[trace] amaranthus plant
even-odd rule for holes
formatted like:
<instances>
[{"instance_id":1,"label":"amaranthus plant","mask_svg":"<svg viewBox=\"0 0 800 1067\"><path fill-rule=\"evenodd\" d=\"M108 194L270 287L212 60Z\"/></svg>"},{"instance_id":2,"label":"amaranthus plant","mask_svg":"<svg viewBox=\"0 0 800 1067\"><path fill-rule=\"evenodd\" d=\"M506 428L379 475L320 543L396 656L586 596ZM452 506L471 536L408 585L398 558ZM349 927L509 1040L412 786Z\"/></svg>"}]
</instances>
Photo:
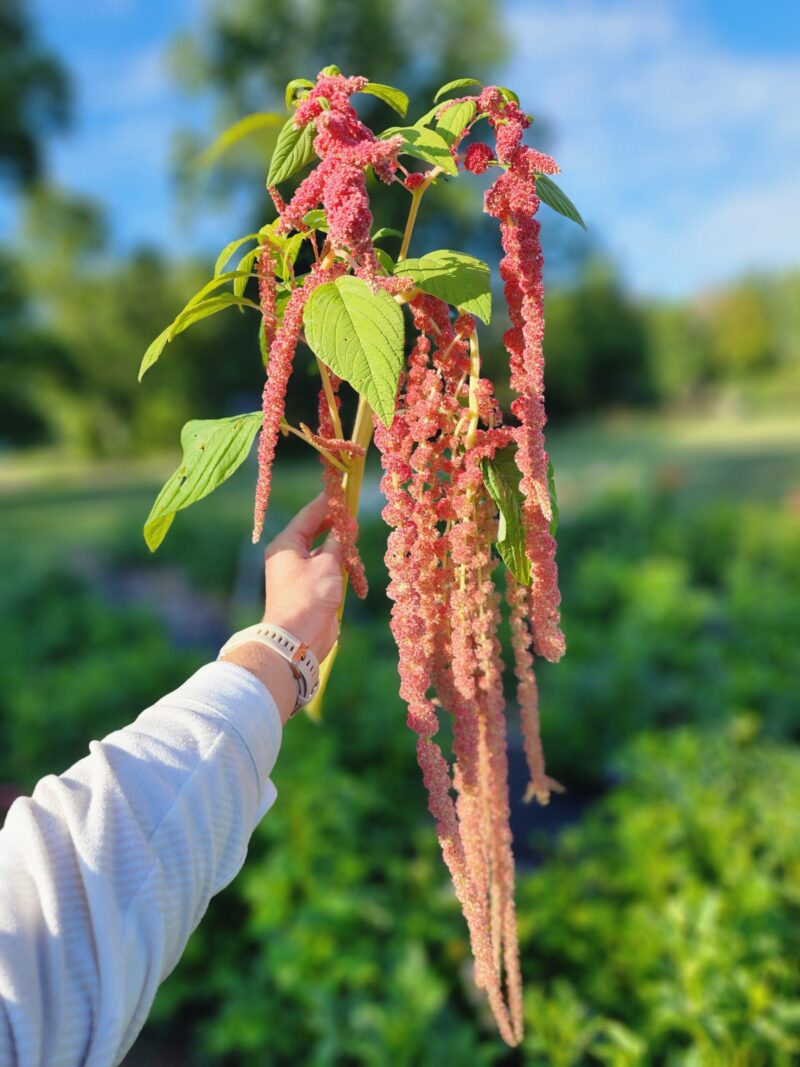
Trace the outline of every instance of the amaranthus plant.
<instances>
[{"instance_id":1,"label":"amaranthus plant","mask_svg":"<svg viewBox=\"0 0 800 1067\"><path fill-rule=\"evenodd\" d=\"M446 84L418 122L373 133L360 119L351 99L360 92L378 96L404 117L409 103L404 93L327 67L314 82L295 78L286 89L287 121L281 126L266 182L277 216L261 229L229 243L217 259L214 276L145 353L141 374L156 362L168 342L196 321L231 305L257 310L265 378L262 412L187 424L183 432L184 461L159 494L144 529L151 550L161 543L177 511L211 492L241 464L260 431L253 540L260 540L270 495L272 467L281 435L296 434L319 454L333 530L343 546L346 575L359 597L368 587L359 555L357 513L367 451L373 439L382 459L392 631L398 647L400 687L441 848L468 926L478 987L484 989L501 1035L511 1046L521 1042L523 1027L507 776L506 724L498 627L502 611L495 576L501 571L510 615L520 717L530 775L527 797L545 804L559 785L547 776L540 739L534 654L555 662L563 653L554 536L556 517L552 472L545 449L542 255L537 211L542 201L583 225L580 215L550 177L559 170L552 158L522 143L530 122L513 91L464 78ZM484 211L498 222L504 255L499 266L511 325L504 336L513 401L507 414L497 401L495 383L482 372L478 320L488 325L491 311L490 269L463 251L435 250L410 258L411 239L425 192L442 178L497 171L484 197ZM283 416L288 386L300 342L314 353L319 374L318 427L291 426ZM370 174L410 200L404 233L373 228L368 179ZM349 434L342 425L341 396L347 386L358 393L357 413ZM277 120L270 114L246 118L225 136L226 143ZM448 760L436 739L442 716L452 717L452 752ZM279 188L307 170L287 200ZM399 240L395 259L376 242ZM245 295L250 278L257 280L258 302ZM235 252L247 247L234 270L225 269ZM322 667L327 678L336 648Z\"/></svg>"}]
</instances>

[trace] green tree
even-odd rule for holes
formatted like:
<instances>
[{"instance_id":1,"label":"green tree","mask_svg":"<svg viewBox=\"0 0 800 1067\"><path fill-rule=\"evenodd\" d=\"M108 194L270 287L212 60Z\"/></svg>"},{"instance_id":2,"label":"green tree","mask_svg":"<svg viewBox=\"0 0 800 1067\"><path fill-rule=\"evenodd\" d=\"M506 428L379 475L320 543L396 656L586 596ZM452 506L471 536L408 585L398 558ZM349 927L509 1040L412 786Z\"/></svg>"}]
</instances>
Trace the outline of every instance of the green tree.
<instances>
[{"instance_id":1,"label":"green tree","mask_svg":"<svg viewBox=\"0 0 800 1067\"><path fill-rule=\"evenodd\" d=\"M67 74L59 61L39 43L24 0L4 0L0 6L0 177L15 184L26 185L41 177L43 169L42 140L47 134L66 127L70 112L70 92Z\"/></svg>"},{"instance_id":2,"label":"green tree","mask_svg":"<svg viewBox=\"0 0 800 1067\"><path fill-rule=\"evenodd\" d=\"M211 5L207 25L182 37L178 44L178 68L187 87L195 91L210 89L216 94L227 119L281 104L285 84L300 73L312 78L324 65L335 62L346 72L361 73L381 82L398 81L413 96L426 97L447 79L466 74L482 78L503 58L504 44L498 0L442 0L435 4L420 0L399 4L391 0L376 0L368 5L355 0L310 0L302 5L290 0L217 0Z\"/></svg>"},{"instance_id":3,"label":"green tree","mask_svg":"<svg viewBox=\"0 0 800 1067\"><path fill-rule=\"evenodd\" d=\"M314 77L321 68L334 62L346 73L366 75L375 81L398 85L412 98L409 113L420 113L430 108L433 94L444 82L465 75L488 79L507 54L499 0L441 0L433 5L425 0L375 0L369 4L354 0L308 0L300 5L292 0L212 0L206 23L176 41L175 65L179 79L190 93L209 96L215 101L218 125L223 128L250 112L284 109L284 89L289 80L298 76ZM473 234L480 214L473 196L453 212L453 188L446 189L448 208L437 220L437 197L432 195L420 229L436 227L436 242L443 247L460 247L467 232ZM259 154L238 150L232 163L218 167L218 180L209 185L220 197L237 185L237 177L253 189L254 173L260 177L274 141L274 132L252 140ZM213 139L206 130L201 136L184 134L179 140L179 170L186 179L185 190L197 191L195 166L198 152ZM374 128L398 124L398 116L375 97L359 97L359 108L366 122ZM372 207L387 225L399 225L403 221L395 200L376 182ZM271 210L265 195L253 207L253 220L266 221Z\"/></svg>"},{"instance_id":4,"label":"green tree","mask_svg":"<svg viewBox=\"0 0 800 1067\"><path fill-rule=\"evenodd\" d=\"M545 336L548 400L552 414L569 415L615 405L635 404L652 400L653 393L648 364L647 345L643 311L624 290L611 265L602 259L589 264L577 285L559 290L548 296L546 304L547 328Z\"/></svg>"},{"instance_id":5,"label":"green tree","mask_svg":"<svg viewBox=\"0 0 800 1067\"><path fill-rule=\"evenodd\" d=\"M208 265L184 262L168 263L156 252L141 250L121 261L115 260L108 245L104 217L94 202L42 185L28 196L18 253L18 300L24 291L36 318L58 352L58 358L41 358L25 366L25 404L47 428L51 439L83 452L110 454L173 446L180 426L192 414L220 416L238 391L256 386L263 374L257 347L255 318L229 314L199 325L194 336L191 361L181 352L182 340L144 387L137 383L138 365L147 343L171 320L184 302L186 293L199 288L207 279ZM18 375L22 351L12 348L0 354L0 368L10 380Z\"/></svg>"}]
</instances>

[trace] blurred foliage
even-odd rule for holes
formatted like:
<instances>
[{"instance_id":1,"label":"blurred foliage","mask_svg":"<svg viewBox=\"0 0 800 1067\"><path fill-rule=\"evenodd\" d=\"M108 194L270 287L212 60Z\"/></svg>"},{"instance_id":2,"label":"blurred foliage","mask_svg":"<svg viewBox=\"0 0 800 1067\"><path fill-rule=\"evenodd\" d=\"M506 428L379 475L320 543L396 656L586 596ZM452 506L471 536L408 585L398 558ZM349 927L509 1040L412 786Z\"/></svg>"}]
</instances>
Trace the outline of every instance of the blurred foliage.
<instances>
[{"instance_id":1,"label":"blurred foliage","mask_svg":"<svg viewBox=\"0 0 800 1067\"><path fill-rule=\"evenodd\" d=\"M471 76L488 77L507 53L498 0L445 0L433 6L420 0L379 0L366 6L358 0L309 0L301 5L288 0L216 0L209 5L204 22L176 39L172 65L187 92L211 96L222 129L247 114L271 109L283 112L285 84L299 76L314 78L323 67L334 62L347 74L364 74L372 80L401 86L411 99L410 115L428 110L432 95L440 85L463 71L467 55ZM376 128L396 124L396 115L376 98L362 95L357 101L364 120ZM243 174L253 189L254 159L246 151L232 156L232 164L222 167L222 176L229 189ZM182 155L186 164L199 146L197 136L184 131ZM426 47L421 52L416 28L423 19L426 27ZM260 177L265 162L261 161L255 174Z\"/></svg>"},{"instance_id":2,"label":"blurred foliage","mask_svg":"<svg viewBox=\"0 0 800 1067\"><path fill-rule=\"evenodd\" d=\"M753 744L749 732L735 723L729 731L645 735L628 750L620 766L625 783L578 826L566 831L539 873L521 880L519 903L525 971L532 979L527 1001L529 1062L544 1065L614 1065L663 1064L667 1067L788 1067L800 1058L800 973L796 962L800 945L800 900L796 888L800 865L800 752L766 743Z\"/></svg>"},{"instance_id":3,"label":"blurred foliage","mask_svg":"<svg viewBox=\"0 0 800 1067\"><path fill-rule=\"evenodd\" d=\"M800 399L800 276L796 271L781 275L755 275L680 303L653 302L647 312L647 343L655 397L667 402L691 399L704 389L723 386L734 387L744 405L766 399L770 403L796 404Z\"/></svg>"},{"instance_id":4,"label":"blurred foliage","mask_svg":"<svg viewBox=\"0 0 800 1067\"><path fill-rule=\"evenodd\" d=\"M101 737L131 721L131 709L141 710L184 681L188 673L202 662L197 655L173 650L150 610L111 603L66 564L54 567L50 561L34 564L12 554L0 558L0 628L0 783L28 793L39 778L50 773L59 773L86 754L89 739Z\"/></svg>"},{"instance_id":5,"label":"blurred foliage","mask_svg":"<svg viewBox=\"0 0 800 1067\"><path fill-rule=\"evenodd\" d=\"M43 175L43 140L45 136L66 127L70 114L70 88L67 74L60 62L38 41L27 0L4 0L0 6L0 178L16 185L26 185Z\"/></svg>"},{"instance_id":6,"label":"blurred foliage","mask_svg":"<svg viewBox=\"0 0 800 1067\"><path fill-rule=\"evenodd\" d=\"M543 663L539 670L544 734L550 769L560 781L607 782L615 769L615 757L625 739L642 728L698 723L708 727L746 715L772 737L800 741L800 710L792 680L800 676L800 647L796 639L800 607L800 516L791 501L783 508L718 502L699 509L680 507L668 491L655 495L619 496L559 529L559 556L568 656L555 667Z\"/></svg>"},{"instance_id":7,"label":"blurred foliage","mask_svg":"<svg viewBox=\"0 0 800 1067\"><path fill-rule=\"evenodd\" d=\"M2 435L21 442L37 437L34 428L56 443L90 454L135 454L174 445L180 425L190 417L219 416L255 407L263 371L257 345L257 317L233 313L206 321L193 331L191 342L179 338L159 369L143 386L137 382L138 364L149 341L171 320L189 296L208 279L206 265L168 263L158 253L142 250L119 262L111 259L103 217L93 202L41 185L27 197L20 250L0 264L0 332L7 341L0 350L0 381L10 383L3 400L10 417ZM33 427L25 414L33 413Z\"/></svg>"},{"instance_id":8,"label":"blurred foliage","mask_svg":"<svg viewBox=\"0 0 800 1067\"><path fill-rule=\"evenodd\" d=\"M385 532L377 521L366 522L364 544L376 589L350 616L322 727L300 717L286 732L275 777L280 799L255 833L242 874L213 902L176 971L162 987L150 1023L129 1058L130 1065L157 1063L157 1054L200 1065L363 1064L387 1067L452 1063L581 1067L663 1064L667 1067L789 1067L800 1055L797 882L800 871L800 767L796 629L800 591L800 516L789 508L714 504L695 509L667 492L616 498L562 523L560 555L569 654L559 666L540 670L545 749L570 793L543 810L522 808L513 790L518 853L546 855L543 867L519 872L519 901L528 1034L523 1053L509 1053L495 1038L472 988L465 930L438 854L397 687L396 665L379 578ZM199 657L173 651L150 613L107 598L107 591L46 560L37 566L8 557L2 564L0 668L1 780L25 787L85 754L87 738L103 736L187 676ZM200 545L188 523L177 556L209 556L195 573L203 582L242 531L202 520L209 532ZM614 789L554 844L540 832L560 828L599 786Z\"/></svg>"},{"instance_id":9,"label":"blurred foliage","mask_svg":"<svg viewBox=\"0 0 800 1067\"><path fill-rule=\"evenodd\" d=\"M181 424L191 417L220 417L256 408L263 379L253 314L230 311L207 320L170 348L161 364L140 387L135 376L143 350L210 274L211 265L141 249L122 257L114 251L101 210L92 201L29 181L19 236L0 258L0 444L25 445L47 441L92 455L124 455L175 447ZM562 219L544 218L551 284L546 301L547 392L550 417L561 420L621 407L702 404L720 397L743 409L800 402L800 274L748 278L696 299L674 302L632 298L595 237L576 236ZM449 0L440 4L311 0L306 3L239 0L211 4L200 23L175 46L175 67L187 88L215 100L221 125L249 111L283 107L283 85L298 73L313 74L330 60L410 91L413 114L428 106L434 89L451 77L467 73L489 79L506 54L499 5L481 0ZM49 107L38 104L36 72L49 71L53 61L41 55L24 8L16 1L3 10L16 56L0 78L9 99L2 120L25 130L36 147L51 126L66 87L47 75ZM413 241L420 247L464 247L496 264L497 235L480 212L480 184L470 179L434 187ZM219 169L212 181L232 190L240 177L259 192L251 220L260 224L273 214L262 185L268 146L262 143ZM374 212L383 224L401 226L407 199L373 182ZM503 315L498 313L482 344L489 373L504 379ZM315 398L303 386L302 368L289 399L289 418L313 420ZM363 117L378 128L397 119L376 97L359 97ZM412 27L425 17L428 47L420 55ZM537 123L532 140L542 146L543 132ZM12 73L27 62L31 77ZM32 162L25 177L38 173Z\"/></svg>"},{"instance_id":10,"label":"blurred foliage","mask_svg":"<svg viewBox=\"0 0 800 1067\"><path fill-rule=\"evenodd\" d=\"M588 264L577 284L556 289L546 297L547 325L545 339L547 403L549 412L555 416L574 415L612 406L638 405L654 400L653 382L648 362L645 313L623 289L610 264L602 260L594 260Z\"/></svg>"},{"instance_id":11,"label":"blurred foliage","mask_svg":"<svg viewBox=\"0 0 800 1067\"><path fill-rule=\"evenodd\" d=\"M419 0L377 0L368 6L353 0L308 0L300 6L290 0L216 0L210 5L206 23L182 37L176 45L176 67L186 86L193 91L212 89L233 118L282 102L284 88L290 79L300 76L313 78L326 65L335 61L345 73L358 73L385 84L399 83L419 106L444 82L460 73L480 78L487 75L503 56L506 44L497 0L442 0L434 6ZM421 51L418 26L426 25L426 47Z\"/></svg>"}]
</instances>

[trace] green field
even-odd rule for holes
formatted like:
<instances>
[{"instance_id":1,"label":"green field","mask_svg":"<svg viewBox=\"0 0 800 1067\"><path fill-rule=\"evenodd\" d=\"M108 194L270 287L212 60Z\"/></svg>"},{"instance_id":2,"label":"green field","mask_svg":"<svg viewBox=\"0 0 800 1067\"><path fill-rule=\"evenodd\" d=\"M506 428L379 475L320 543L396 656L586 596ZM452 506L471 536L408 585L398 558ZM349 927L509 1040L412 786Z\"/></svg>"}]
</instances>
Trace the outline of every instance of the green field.
<instances>
[{"instance_id":1,"label":"green field","mask_svg":"<svg viewBox=\"0 0 800 1067\"><path fill-rule=\"evenodd\" d=\"M556 472L562 522L611 490L634 491L660 485L674 490L690 504L721 497L775 500L800 483L800 419L767 417L752 419L631 415L552 432L548 440ZM0 459L0 551L13 545L32 553L123 544L133 547L156 493L178 460L177 454L138 462L89 462L40 453ZM229 534L247 538L256 465L252 456L248 464L210 498L179 516L163 550L170 557L170 540L203 539L212 524L221 524ZM273 526L316 492L319 484L315 463L278 463L275 476ZM364 514L374 513L380 505L375 464L364 494Z\"/></svg>"}]
</instances>

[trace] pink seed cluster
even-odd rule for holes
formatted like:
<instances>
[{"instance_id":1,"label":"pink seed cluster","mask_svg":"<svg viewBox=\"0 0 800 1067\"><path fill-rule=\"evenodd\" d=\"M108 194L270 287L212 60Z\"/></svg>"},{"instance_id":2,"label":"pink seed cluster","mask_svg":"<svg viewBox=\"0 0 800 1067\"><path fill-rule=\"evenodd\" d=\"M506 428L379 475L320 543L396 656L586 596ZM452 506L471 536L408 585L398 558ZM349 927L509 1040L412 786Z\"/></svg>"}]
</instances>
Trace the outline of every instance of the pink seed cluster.
<instances>
[{"instance_id":1,"label":"pink seed cluster","mask_svg":"<svg viewBox=\"0 0 800 1067\"><path fill-rule=\"evenodd\" d=\"M331 244L335 250L349 253L357 274L372 282L379 270L370 235L373 222L366 183L365 170L369 166L383 182L392 182L397 164L397 154L403 142L400 136L379 140L359 118L349 96L363 89L368 82L364 77L321 76L308 96L297 108L293 119L299 129L314 121L317 131L313 146L321 162L300 185L288 205L277 204L284 228L303 229L303 218L310 211L322 205L327 216Z\"/></svg>"},{"instance_id":2,"label":"pink seed cluster","mask_svg":"<svg viewBox=\"0 0 800 1067\"><path fill-rule=\"evenodd\" d=\"M496 135L497 160L507 166L485 195L485 211L500 221L502 243L505 254L500 266L511 323L503 339L509 353L511 387L519 394L510 407L519 422L515 435L517 443L516 462L522 474L527 553L534 573L529 602L536 653L556 662L566 650L560 626L558 577L555 559L555 541L549 532L552 515L548 481L548 457L545 449L544 360L542 347L544 331L542 256L539 222L533 217L540 204L534 186L537 173L558 173L556 162L522 143L522 135L531 122L515 103L506 100L494 86L481 93L477 109L486 112Z\"/></svg>"},{"instance_id":3,"label":"pink seed cluster","mask_svg":"<svg viewBox=\"0 0 800 1067\"><path fill-rule=\"evenodd\" d=\"M322 205L328 219L329 235L310 272L292 288L280 324L276 315L276 286L270 251L263 251L258 265L260 303L270 358L264 389L254 539L261 533L289 377L307 300L317 287L350 271L410 306L414 342L401 377L395 415L389 427L375 419L375 439L382 461L383 516L390 528L386 554L392 630L398 649L400 693L407 705L407 724L417 736L416 752L443 855L467 924L478 986L484 990L501 1035L512 1046L523 1037L523 1004L514 895L515 873L509 817L507 730L500 640L501 597L495 584L498 510L485 485L485 466L512 446L521 477L526 552L532 573L529 587L507 574L505 582L522 732L531 781L525 796L544 804L561 788L545 771L533 654L555 661L564 653L545 439L542 252L537 219L536 175L557 173L555 161L522 143L530 120L502 90L488 86L477 99L476 118L487 117L496 144L471 143L463 154L463 169L479 175L495 165L502 169L485 195L485 211L499 222L504 254L500 268L511 325L504 337L512 389L511 420L505 419L489 377L481 376L475 319L416 289L412 280L383 274L371 243L372 218L365 175L368 166L385 182L395 181L401 137L380 140L359 120L350 98L366 86L366 79L322 74L295 112L296 127L315 125L314 148L320 160L286 204L274 189L269 190L279 213L278 235L304 229L306 213ZM329 389L320 391L318 433L302 430L321 454L331 525L343 548L346 571L359 597L368 588L357 546L358 526L348 507L341 468L363 460L364 448L342 438L339 426L339 379L329 374ZM446 755L437 739L443 715L452 718L452 753ZM404 185L413 193L432 176L399 170ZM469 126L450 148L455 160Z\"/></svg>"},{"instance_id":4,"label":"pink seed cluster","mask_svg":"<svg viewBox=\"0 0 800 1067\"><path fill-rule=\"evenodd\" d=\"M418 735L417 754L442 850L467 922L474 957L476 983L484 989L501 1033L508 1044L517 1044L522 1037L522 1000L514 906L514 871L508 817L508 793L501 649L496 634L500 614L492 574L491 544L497 533L496 511L485 491L480 463L511 442L512 429L501 426L478 429L473 446L465 450L460 434L470 361L468 339L475 327L470 315L451 322L448 306L430 296L418 296L410 305L418 335L411 353L395 419L390 429L377 423L375 437L383 464L384 518L392 528L385 558L391 579L387 592L393 602L391 624L399 652L400 692L408 704L408 724ZM453 715L453 768L435 739L441 710ZM499 415L489 379L481 379L486 411Z\"/></svg>"}]
</instances>

